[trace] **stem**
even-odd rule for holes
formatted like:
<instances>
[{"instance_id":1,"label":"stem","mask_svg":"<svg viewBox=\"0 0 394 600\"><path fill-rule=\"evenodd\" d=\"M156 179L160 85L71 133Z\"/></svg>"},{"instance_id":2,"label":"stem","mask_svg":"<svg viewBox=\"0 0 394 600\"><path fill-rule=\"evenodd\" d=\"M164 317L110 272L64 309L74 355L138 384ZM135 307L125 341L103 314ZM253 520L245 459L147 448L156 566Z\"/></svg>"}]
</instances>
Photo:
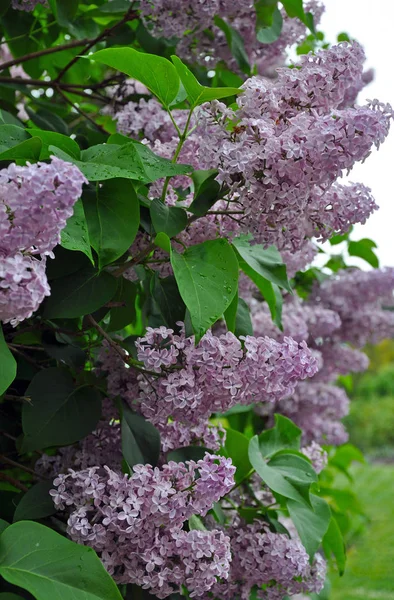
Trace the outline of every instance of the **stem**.
<instances>
[{"instance_id":1,"label":"stem","mask_svg":"<svg viewBox=\"0 0 394 600\"><path fill-rule=\"evenodd\" d=\"M224 498L226 498L227 495L230 494L241 485L245 482L244 481L248 479L255 471L255 469L253 468L234 486L233 487Z\"/></svg>"},{"instance_id":2,"label":"stem","mask_svg":"<svg viewBox=\"0 0 394 600\"><path fill-rule=\"evenodd\" d=\"M37 51L8 61L0 64L0 72L8 68L28 61L45 55L60 52L72 48L86 45L89 41L87 38L82 40L74 40L71 42Z\"/></svg>"},{"instance_id":3,"label":"stem","mask_svg":"<svg viewBox=\"0 0 394 600\"><path fill-rule=\"evenodd\" d=\"M88 53L91 48L104 39L110 35L119 27L129 21L133 20L137 17L137 13L133 11L132 6L130 8L121 20L111 27L106 29L95 38L89 41L85 47L82 51L80 55L75 56L60 72L57 77L55 81L59 82L65 74L80 58Z\"/></svg>"},{"instance_id":4,"label":"stem","mask_svg":"<svg viewBox=\"0 0 394 600\"><path fill-rule=\"evenodd\" d=\"M142 251L135 257L131 260L119 266L112 274L116 277L120 276L127 270L131 267L141 262L150 252L156 248L155 244L152 242Z\"/></svg>"},{"instance_id":5,"label":"stem","mask_svg":"<svg viewBox=\"0 0 394 600\"><path fill-rule=\"evenodd\" d=\"M6 39L2 41L0 41L0 46L4 44L8 44L13 42L35 34L40 32L53 26L53 25L57 25L57 24L56 20L52 22L44 25L32 31L27 32L27 33L16 36L12 38Z\"/></svg>"},{"instance_id":6,"label":"stem","mask_svg":"<svg viewBox=\"0 0 394 600\"><path fill-rule=\"evenodd\" d=\"M32 475L37 478L43 479L45 480L46 478L39 474L34 471L34 470L11 459L10 459L3 455L0 455L0 461L16 468L18 468Z\"/></svg>"},{"instance_id":7,"label":"stem","mask_svg":"<svg viewBox=\"0 0 394 600\"><path fill-rule=\"evenodd\" d=\"M187 136L188 129L193 112L193 107L189 112L188 116L183 133L177 134L179 135L179 139L172 161L174 163L176 163L185 141ZM165 200L167 191L171 176L167 176L164 183L161 198L161 200L164 204ZM179 128L176 126L177 130L180 132Z\"/></svg>"}]
</instances>

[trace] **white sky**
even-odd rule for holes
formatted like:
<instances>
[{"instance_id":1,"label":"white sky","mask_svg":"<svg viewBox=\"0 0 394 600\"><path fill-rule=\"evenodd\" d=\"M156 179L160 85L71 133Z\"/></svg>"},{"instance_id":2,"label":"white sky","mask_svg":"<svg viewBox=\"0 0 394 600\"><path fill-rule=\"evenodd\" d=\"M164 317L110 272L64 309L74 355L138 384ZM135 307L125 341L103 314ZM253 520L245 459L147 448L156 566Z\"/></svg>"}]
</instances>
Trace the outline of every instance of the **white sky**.
<instances>
[{"instance_id":1,"label":"white sky","mask_svg":"<svg viewBox=\"0 0 394 600\"><path fill-rule=\"evenodd\" d=\"M377 98L381 101L391 103L394 108L393 34L394 14L394 0L325 0L326 10L319 27L325 34L327 41L335 43L337 34L346 31L350 37L358 40L364 47L367 57L366 68L373 67L375 71L375 80L360 93L358 102L362 103L368 98ZM380 208L365 224L356 226L351 236L355 240L365 237L373 239L378 245L377 254L380 260L381 266L394 266L394 121L389 137L378 151L374 151L364 164L357 164L350 174L349 181L359 181L370 187ZM351 263L367 268L367 263L354 260Z\"/></svg>"}]
</instances>

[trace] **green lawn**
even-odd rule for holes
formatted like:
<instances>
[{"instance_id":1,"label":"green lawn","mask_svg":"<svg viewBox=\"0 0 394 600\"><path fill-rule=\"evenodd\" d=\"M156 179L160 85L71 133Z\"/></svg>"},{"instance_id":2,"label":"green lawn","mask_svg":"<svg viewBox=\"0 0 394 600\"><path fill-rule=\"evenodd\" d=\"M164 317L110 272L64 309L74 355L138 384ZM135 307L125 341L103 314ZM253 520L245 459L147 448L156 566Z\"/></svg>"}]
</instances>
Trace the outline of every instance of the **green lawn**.
<instances>
[{"instance_id":1,"label":"green lawn","mask_svg":"<svg viewBox=\"0 0 394 600\"><path fill-rule=\"evenodd\" d=\"M345 575L341 578L335 575L331 577L332 589L329 600L394 600L394 465L367 465L358 468L355 480L355 490L371 522L364 532L349 551Z\"/></svg>"}]
</instances>

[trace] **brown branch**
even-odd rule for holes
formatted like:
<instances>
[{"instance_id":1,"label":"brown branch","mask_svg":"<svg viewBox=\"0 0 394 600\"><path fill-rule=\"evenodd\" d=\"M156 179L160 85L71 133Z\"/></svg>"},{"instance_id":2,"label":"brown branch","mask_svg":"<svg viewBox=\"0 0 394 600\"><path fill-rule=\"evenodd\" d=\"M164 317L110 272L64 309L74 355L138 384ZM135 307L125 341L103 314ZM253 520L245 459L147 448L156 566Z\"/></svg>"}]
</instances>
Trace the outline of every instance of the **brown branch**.
<instances>
[{"instance_id":1,"label":"brown branch","mask_svg":"<svg viewBox=\"0 0 394 600\"><path fill-rule=\"evenodd\" d=\"M82 51L80 55L75 56L60 72L56 78L55 82L59 82L65 74L80 58L88 53L91 48L104 39L109 36L119 27L129 21L133 20L138 16L131 6L122 19L111 27L107 28L100 34L94 39L89 42Z\"/></svg>"},{"instance_id":2,"label":"brown branch","mask_svg":"<svg viewBox=\"0 0 394 600\"><path fill-rule=\"evenodd\" d=\"M0 472L0 478L9 483L14 487L24 492L28 492L28 488L23 484L19 481L8 475L4 473Z\"/></svg>"},{"instance_id":3,"label":"brown branch","mask_svg":"<svg viewBox=\"0 0 394 600\"><path fill-rule=\"evenodd\" d=\"M16 348L11 345L10 350L14 353L20 355L25 360L31 364L36 368L38 369L42 369L42 366L40 365L34 360L29 356L22 351L17 348Z\"/></svg>"},{"instance_id":4,"label":"brown branch","mask_svg":"<svg viewBox=\"0 0 394 600\"><path fill-rule=\"evenodd\" d=\"M87 319L91 324L97 331L109 344L117 354L119 354L124 362L128 364L128 357L124 349L115 342L95 320L91 315L87 315Z\"/></svg>"},{"instance_id":5,"label":"brown branch","mask_svg":"<svg viewBox=\"0 0 394 600\"><path fill-rule=\"evenodd\" d=\"M29 86L46 87L52 88L59 87L66 90L71 89L79 89L83 90L90 89L95 90L116 84L118 78L113 77L105 79L102 82L90 85L86 84L75 84L63 82L55 82L55 80L49 80L49 81L37 79L3 76L2 76L0 78L1 83L21 84Z\"/></svg>"},{"instance_id":6,"label":"brown branch","mask_svg":"<svg viewBox=\"0 0 394 600\"><path fill-rule=\"evenodd\" d=\"M37 473L32 469L13 460L5 456L0 454L0 461L13 467L18 468L32 475L37 478L43 479L47 479L41 475Z\"/></svg>"},{"instance_id":7,"label":"brown branch","mask_svg":"<svg viewBox=\"0 0 394 600\"><path fill-rule=\"evenodd\" d=\"M74 40L68 43L37 51L8 61L0 64L0 72L8 68L28 61L45 55L54 53L80 46L84 46L91 40L87 39L81 40Z\"/></svg>"}]
</instances>

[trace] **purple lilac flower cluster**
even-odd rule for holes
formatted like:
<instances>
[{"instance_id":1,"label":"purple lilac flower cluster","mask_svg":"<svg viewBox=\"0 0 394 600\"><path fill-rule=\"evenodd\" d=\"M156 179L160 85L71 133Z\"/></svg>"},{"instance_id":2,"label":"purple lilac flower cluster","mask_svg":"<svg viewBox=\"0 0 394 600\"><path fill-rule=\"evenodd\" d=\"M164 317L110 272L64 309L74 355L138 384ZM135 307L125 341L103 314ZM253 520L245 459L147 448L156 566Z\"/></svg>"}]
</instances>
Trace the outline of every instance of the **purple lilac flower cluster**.
<instances>
[{"instance_id":1,"label":"purple lilac flower cluster","mask_svg":"<svg viewBox=\"0 0 394 600\"><path fill-rule=\"evenodd\" d=\"M78 472L71 470L65 475L59 475L54 481L55 488L51 492L56 508L70 510L68 533L73 540L93 547L99 554L105 566L118 583L136 583L160 598L164 598L186 585L191 597L200 596L209 591L218 581L228 578L231 557L229 538L221 531L182 530L182 525L193 515L204 516L214 503L229 492L233 486L235 469L230 459L206 454L203 460L181 463L169 462L160 469L145 465L136 465L131 476L121 475L109 469L96 467Z\"/></svg>"},{"instance_id":2,"label":"purple lilac flower cluster","mask_svg":"<svg viewBox=\"0 0 394 600\"><path fill-rule=\"evenodd\" d=\"M52 255L52 250L60 241L60 232L65 227L67 219L73 214L73 206L81 194L83 184L87 181L77 167L54 157L50 163L29 164L23 167L12 164L7 168L0 171L0 254L2 258L0 266L0 321L15 324L30 316L50 292L45 273L45 265L46 255Z\"/></svg>"},{"instance_id":3,"label":"purple lilac flower cluster","mask_svg":"<svg viewBox=\"0 0 394 600\"><path fill-rule=\"evenodd\" d=\"M171 329L160 327L153 329L148 327L146 335L136 341L137 355L147 370L157 373L158 377L148 374L139 375L132 369L126 367L121 359L108 346L104 347L100 357L102 370L108 373L108 390L111 396L120 396L138 410L161 431L163 451L193 443L199 439L207 447L217 450L223 440L223 432L210 427L208 420L212 413L224 413L236 404L250 404L260 401L275 402L292 393L298 381L314 375L318 368L318 361L303 341L297 342L290 337L285 337L281 343L271 338L246 336L240 340L230 332L216 337L210 330L195 347L194 337L186 337L182 326L178 335Z\"/></svg>"},{"instance_id":4,"label":"purple lilac flower cluster","mask_svg":"<svg viewBox=\"0 0 394 600\"><path fill-rule=\"evenodd\" d=\"M272 533L264 523L256 522L251 525L243 525L238 523L228 531L231 541L232 558L230 575L227 581L216 584L213 589L213 597L219 600L231 600L235 598L249 599L252 587L257 586L257 597L266 600L281 600L285 596L303 592L307 593L320 592L324 583L326 572L326 566L324 561L318 553L312 565L304 548L298 539L290 538L284 534ZM204 598L209 599L208 594Z\"/></svg>"}]
</instances>

